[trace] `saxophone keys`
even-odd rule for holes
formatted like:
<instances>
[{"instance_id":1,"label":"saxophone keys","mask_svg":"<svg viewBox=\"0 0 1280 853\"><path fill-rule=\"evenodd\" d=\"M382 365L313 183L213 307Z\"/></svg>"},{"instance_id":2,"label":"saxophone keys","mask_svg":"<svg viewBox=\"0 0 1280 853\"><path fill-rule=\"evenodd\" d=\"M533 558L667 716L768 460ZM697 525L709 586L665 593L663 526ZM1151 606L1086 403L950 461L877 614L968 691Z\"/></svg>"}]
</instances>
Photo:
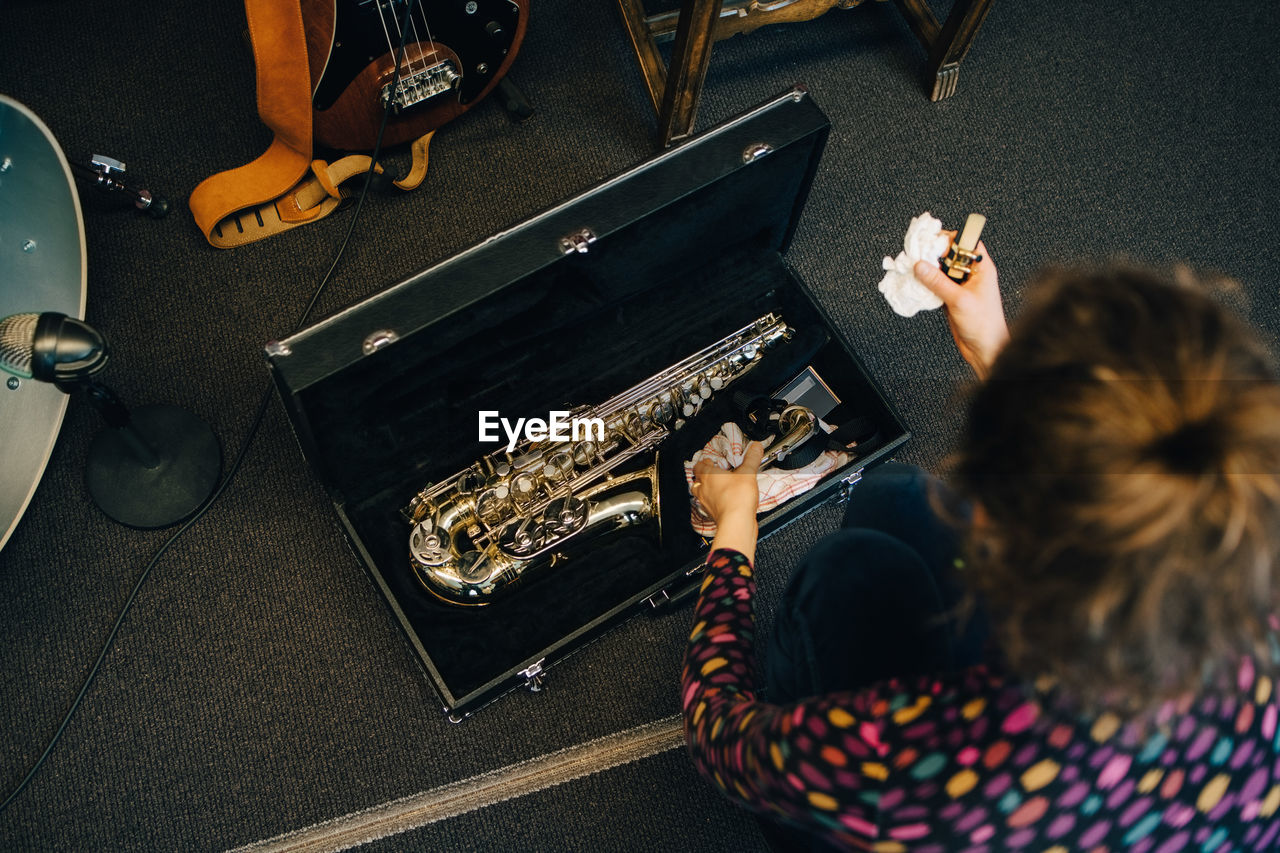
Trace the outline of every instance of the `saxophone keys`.
<instances>
[{"instance_id":1,"label":"saxophone keys","mask_svg":"<svg viewBox=\"0 0 1280 853\"><path fill-rule=\"evenodd\" d=\"M598 449L594 441L583 441L573 447L572 454L574 461L579 467L590 467L598 455Z\"/></svg>"},{"instance_id":2,"label":"saxophone keys","mask_svg":"<svg viewBox=\"0 0 1280 853\"><path fill-rule=\"evenodd\" d=\"M478 469L472 468L464 472L458 479L456 485L457 492L461 495L471 495L483 488L484 479Z\"/></svg>"},{"instance_id":3,"label":"saxophone keys","mask_svg":"<svg viewBox=\"0 0 1280 853\"><path fill-rule=\"evenodd\" d=\"M547 460L542 471L544 477L548 482L557 484L565 482L571 478L574 470L574 460L570 453L562 451L552 454Z\"/></svg>"},{"instance_id":4,"label":"saxophone keys","mask_svg":"<svg viewBox=\"0 0 1280 853\"><path fill-rule=\"evenodd\" d=\"M539 482L537 477L529 472L521 472L514 477L511 482L511 496L517 505L527 504L536 500L539 492Z\"/></svg>"},{"instance_id":5,"label":"saxophone keys","mask_svg":"<svg viewBox=\"0 0 1280 853\"><path fill-rule=\"evenodd\" d=\"M483 559L484 555L480 551L470 550L461 555L456 571L459 579L469 584L478 584L488 580L490 572L487 561Z\"/></svg>"},{"instance_id":6,"label":"saxophone keys","mask_svg":"<svg viewBox=\"0 0 1280 853\"><path fill-rule=\"evenodd\" d=\"M476 502L476 513L482 521L490 524L505 518L511 505L509 497L509 487L505 484L497 484L481 493Z\"/></svg>"},{"instance_id":7,"label":"saxophone keys","mask_svg":"<svg viewBox=\"0 0 1280 853\"><path fill-rule=\"evenodd\" d=\"M441 566L450 560L450 539L448 531L438 527L429 519L415 524L410 536L410 556L420 564L426 566Z\"/></svg>"},{"instance_id":8,"label":"saxophone keys","mask_svg":"<svg viewBox=\"0 0 1280 853\"><path fill-rule=\"evenodd\" d=\"M499 533L498 544L502 551L519 559L533 555L546 543L547 532L542 522L536 522L529 518L513 521L502 528Z\"/></svg>"},{"instance_id":9,"label":"saxophone keys","mask_svg":"<svg viewBox=\"0 0 1280 853\"><path fill-rule=\"evenodd\" d=\"M670 423L675 417L675 406L668 400L664 400L657 403L650 409L649 414L650 419L656 423L664 426Z\"/></svg>"},{"instance_id":10,"label":"saxophone keys","mask_svg":"<svg viewBox=\"0 0 1280 853\"><path fill-rule=\"evenodd\" d=\"M564 498L555 499L548 504L544 512L544 522L548 531L560 536L567 536L577 532L586 526L589 514L587 502L580 498L571 495Z\"/></svg>"},{"instance_id":11,"label":"saxophone keys","mask_svg":"<svg viewBox=\"0 0 1280 853\"><path fill-rule=\"evenodd\" d=\"M640 415L633 413L625 418L623 427L623 431L632 441L636 441L643 435L644 429L643 419Z\"/></svg>"},{"instance_id":12,"label":"saxophone keys","mask_svg":"<svg viewBox=\"0 0 1280 853\"><path fill-rule=\"evenodd\" d=\"M687 417L691 416L700 408L702 404L711 395L702 393L703 385L698 378L686 384L683 388L683 396L685 401L681 412Z\"/></svg>"}]
</instances>

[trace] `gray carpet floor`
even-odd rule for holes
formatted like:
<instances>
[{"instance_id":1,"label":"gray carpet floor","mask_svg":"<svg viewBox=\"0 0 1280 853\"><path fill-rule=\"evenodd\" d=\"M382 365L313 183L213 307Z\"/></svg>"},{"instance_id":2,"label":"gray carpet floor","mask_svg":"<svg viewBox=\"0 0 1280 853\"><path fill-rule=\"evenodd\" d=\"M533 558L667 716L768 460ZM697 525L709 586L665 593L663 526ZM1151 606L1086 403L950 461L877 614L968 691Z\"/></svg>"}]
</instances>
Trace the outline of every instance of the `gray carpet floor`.
<instances>
[{"instance_id":1,"label":"gray carpet floor","mask_svg":"<svg viewBox=\"0 0 1280 853\"><path fill-rule=\"evenodd\" d=\"M954 226L981 210L1011 315L1016 313L1035 270L1047 263L1120 257L1162 265L1181 261L1241 282L1233 301L1274 344L1280 343L1277 240L1280 7L1248 0L1112 3L997 0L963 67L956 96L933 104L924 95L922 50L891 3L879 3L729 40L716 47L698 117L703 129L800 82L832 119L831 138L789 258L898 406L916 436L898 458L936 468L956 443L966 371L937 312L905 320L893 315L876 289L882 256L896 253L909 218L927 210ZM214 850L253 844L667 718L678 712L676 681L689 610L630 621L551 670L547 691L514 693L459 726L446 722L430 686L345 539L322 485L300 455L281 406L274 401L238 475L216 505L166 553L140 592L81 707L38 775L0 818L0 848L20 850ZM8 1L0 9L0 90L38 113L73 160L102 152L126 161L137 181L174 199L174 213L157 222L86 196L90 319L114 346L106 379L128 403L176 402L213 425L229 458L239 451L268 382L262 345L291 331L349 223L343 214L253 246L221 252L207 246L183 199L204 176L252 160L271 140L254 113L254 75L237 0L193 4ZM519 125L490 100L436 134L427 184L403 199L371 198L316 316L326 316L652 155L656 122L614 3L535 0L527 40L511 73L538 111ZM0 788L14 788L53 736L142 569L170 533L126 529L108 520L87 499L81 471L99 416L74 400L39 490L0 558ZM761 850L754 824L697 778L679 749L369 843L383 850ZM761 551L763 623L799 553L838 522L838 510L824 506L767 541Z\"/></svg>"}]
</instances>

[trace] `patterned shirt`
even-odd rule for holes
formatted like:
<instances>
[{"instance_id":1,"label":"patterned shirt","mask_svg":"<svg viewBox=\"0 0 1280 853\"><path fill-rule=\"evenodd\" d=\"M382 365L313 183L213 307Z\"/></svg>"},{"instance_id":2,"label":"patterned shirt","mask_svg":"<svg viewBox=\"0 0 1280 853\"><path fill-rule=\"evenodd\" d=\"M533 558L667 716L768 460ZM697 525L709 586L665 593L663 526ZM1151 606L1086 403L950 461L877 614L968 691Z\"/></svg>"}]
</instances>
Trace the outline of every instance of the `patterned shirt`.
<instances>
[{"instance_id":1,"label":"patterned shirt","mask_svg":"<svg viewBox=\"0 0 1280 853\"><path fill-rule=\"evenodd\" d=\"M1252 659L1241 659L1233 691L1165 705L1147 726L1125 723L1109 713L1084 718L1047 694L985 666L946 675L886 681L856 692L835 693L783 706L756 699L754 672L753 568L746 556L719 549L708 560L682 676L682 704L688 745L697 768L732 799L820 834L839 846L860 850L926 853L995 851L1205 851L1270 850L1280 848L1280 733L1272 679L1257 672Z\"/></svg>"}]
</instances>

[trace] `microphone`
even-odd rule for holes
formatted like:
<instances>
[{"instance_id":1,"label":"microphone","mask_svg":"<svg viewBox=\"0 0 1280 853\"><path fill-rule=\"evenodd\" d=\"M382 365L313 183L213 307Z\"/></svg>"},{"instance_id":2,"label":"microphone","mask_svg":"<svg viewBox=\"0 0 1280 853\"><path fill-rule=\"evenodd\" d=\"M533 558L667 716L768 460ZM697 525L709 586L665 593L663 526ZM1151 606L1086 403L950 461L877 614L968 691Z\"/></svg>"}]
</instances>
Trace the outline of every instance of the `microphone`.
<instances>
[{"instance_id":1,"label":"microphone","mask_svg":"<svg viewBox=\"0 0 1280 853\"><path fill-rule=\"evenodd\" d=\"M60 313L47 312L16 314L0 319L0 369L22 378L31 378L60 385L89 377L104 368L109 356L104 338L87 323Z\"/></svg>"},{"instance_id":2,"label":"microphone","mask_svg":"<svg viewBox=\"0 0 1280 853\"><path fill-rule=\"evenodd\" d=\"M14 314L0 320L0 369L21 378L51 383L68 394L80 390L102 416L108 428L101 430L89 447L85 473L87 487L96 505L111 518L128 526L149 529L171 526L193 515L213 492L221 472L221 447L210 427L194 414L172 405L148 405L131 412L109 388L92 378L105 367L110 353L104 337L87 322L56 312Z\"/></svg>"}]
</instances>

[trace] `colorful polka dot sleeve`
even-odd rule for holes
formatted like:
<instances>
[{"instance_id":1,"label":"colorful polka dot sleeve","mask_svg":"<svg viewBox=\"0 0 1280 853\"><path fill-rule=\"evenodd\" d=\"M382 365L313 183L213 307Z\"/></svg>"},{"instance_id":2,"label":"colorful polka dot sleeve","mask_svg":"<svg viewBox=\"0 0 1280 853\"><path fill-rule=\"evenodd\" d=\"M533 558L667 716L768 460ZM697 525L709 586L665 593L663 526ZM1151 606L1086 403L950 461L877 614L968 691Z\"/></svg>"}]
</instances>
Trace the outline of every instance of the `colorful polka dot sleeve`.
<instances>
[{"instance_id":1,"label":"colorful polka dot sleeve","mask_svg":"<svg viewBox=\"0 0 1280 853\"><path fill-rule=\"evenodd\" d=\"M755 697L752 564L738 552L721 550L710 556L681 677L686 739L696 767L732 799L822 835L835 844L855 850L982 853L999 850L1165 853L1280 849L1280 730L1276 695L1270 677L1258 673L1252 659L1242 658L1232 690L1164 707L1144 725L1123 722L1109 714L1082 718L1044 685L1029 687L981 666L943 677L887 681L862 691L827 695L782 707ZM1280 662L1280 645L1273 643L1273 663Z\"/></svg>"}]
</instances>

